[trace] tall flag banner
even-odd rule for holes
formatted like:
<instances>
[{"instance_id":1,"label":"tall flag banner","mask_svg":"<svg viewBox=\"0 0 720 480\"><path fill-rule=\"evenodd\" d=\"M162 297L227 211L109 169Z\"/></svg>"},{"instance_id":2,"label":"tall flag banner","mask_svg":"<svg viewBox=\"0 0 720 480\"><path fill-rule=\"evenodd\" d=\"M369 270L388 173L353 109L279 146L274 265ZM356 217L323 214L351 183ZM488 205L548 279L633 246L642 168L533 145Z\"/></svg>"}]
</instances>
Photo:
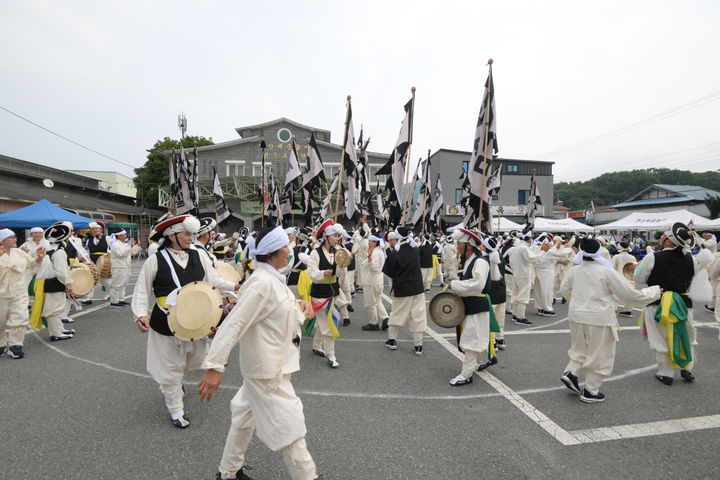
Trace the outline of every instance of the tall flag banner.
<instances>
[{"instance_id":1,"label":"tall flag banner","mask_svg":"<svg viewBox=\"0 0 720 480\"><path fill-rule=\"evenodd\" d=\"M231 215L231 212L227 206L215 165L213 165L213 192L215 199L216 220L219 225Z\"/></svg>"},{"instance_id":2,"label":"tall flag banner","mask_svg":"<svg viewBox=\"0 0 720 480\"><path fill-rule=\"evenodd\" d=\"M304 225L309 226L313 224L312 214L313 212L312 197L313 193L311 188L303 187L302 191L303 197L303 213Z\"/></svg>"},{"instance_id":3,"label":"tall flag banner","mask_svg":"<svg viewBox=\"0 0 720 480\"><path fill-rule=\"evenodd\" d=\"M488 192L487 180L493 154L498 152L496 129L496 116L494 87L492 75L492 58L488 61L489 69L488 77L485 86L485 91L476 126L473 148L468 170L469 194L466 210L466 214L463 222L466 228L482 227L490 224L489 203L490 198Z\"/></svg>"},{"instance_id":4,"label":"tall flag banner","mask_svg":"<svg viewBox=\"0 0 720 480\"><path fill-rule=\"evenodd\" d=\"M303 188L311 184L314 186L320 186L321 182L325 182L324 167L317 145L314 132L311 135L308 145L307 158L307 169L303 176Z\"/></svg>"},{"instance_id":5,"label":"tall flag banner","mask_svg":"<svg viewBox=\"0 0 720 480\"><path fill-rule=\"evenodd\" d=\"M177 185L178 183L175 205L176 211L176 215L180 215L188 213L192 211L194 207L191 195L191 177L190 166L181 143L177 171Z\"/></svg>"},{"instance_id":6,"label":"tall flag banner","mask_svg":"<svg viewBox=\"0 0 720 480\"><path fill-rule=\"evenodd\" d=\"M266 185L266 179L265 162L266 156L265 149L267 148L267 144L262 138L260 143L261 153L261 179L258 186L258 190L259 200L263 206L263 211L264 213L269 199L267 190Z\"/></svg>"},{"instance_id":7,"label":"tall flag banner","mask_svg":"<svg viewBox=\"0 0 720 480\"><path fill-rule=\"evenodd\" d=\"M344 140L343 159L343 164L347 177L347 188L345 198L345 205L346 215L348 219L353 219L358 210L357 199L357 190L358 162L352 119L352 112L350 99L348 98Z\"/></svg>"},{"instance_id":8,"label":"tall flag banner","mask_svg":"<svg viewBox=\"0 0 720 480\"><path fill-rule=\"evenodd\" d=\"M321 206L320 219L326 219L327 217L331 200L334 195L338 185L339 172L335 176L331 185L327 193L327 195L323 201Z\"/></svg>"},{"instance_id":9,"label":"tall flag banner","mask_svg":"<svg viewBox=\"0 0 720 480\"><path fill-rule=\"evenodd\" d=\"M524 231L533 230L535 222L535 211L538 206L542 206L542 204L535 176L534 170L531 179L530 188L527 206L526 209L526 225Z\"/></svg>"},{"instance_id":10,"label":"tall flag banner","mask_svg":"<svg viewBox=\"0 0 720 480\"><path fill-rule=\"evenodd\" d=\"M290 184L289 184L283 188L282 194L279 198L280 211L280 215L284 218L286 215L290 215L293 208L296 207L294 199L294 188L291 182Z\"/></svg>"},{"instance_id":11,"label":"tall flag banner","mask_svg":"<svg viewBox=\"0 0 720 480\"><path fill-rule=\"evenodd\" d=\"M422 182L419 194L417 199L416 208L412 220L413 225L417 227L420 223L422 231L427 232L427 228L431 211L432 205L431 184L429 174L430 158L428 157L423 166Z\"/></svg>"},{"instance_id":12,"label":"tall flag banner","mask_svg":"<svg viewBox=\"0 0 720 480\"><path fill-rule=\"evenodd\" d=\"M299 164L296 141L293 136L291 143L291 150L288 161L289 164L285 179L284 187L287 187L290 183L294 184L295 179L301 176L302 173Z\"/></svg>"},{"instance_id":13,"label":"tall flag banner","mask_svg":"<svg viewBox=\"0 0 720 480\"><path fill-rule=\"evenodd\" d=\"M271 168L269 175L269 181L265 188L268 190L268 201L265 205L264 211L264 215L266 218L266 225L269 226L280 224L277 220L280 215L280 209L276 181L275 183L272 170Z\"/></svg>"},{"instance_id":14,"label":"tall flag banner","mask_svg":"<svg viewBox=\"0 0 720 480\"><path fill-rule=\"evenodd\" d=\"M498 194L501 188L502 181L501 166L502 165L498 165L497 167L487 180L488 199L488 203L492 205L492 196Z\"/></svg>"},{"instance_id":15,"label":"tall flag banner","mask_svg":"<svg viewBox=\"0 0 720 480\"><path fill-rule=\"evenodd\" d=\"M432 207L430 216L432 225L435 230L439 229L443 230L442 225L441 217L444 204L443 194L442 189L440 177L440 173L438 173L436 182Z\"/></svg>"},{"instance_id":16,"label":"tall flag banner","mask_svg":"<svg viewBox=\"0 0 720 480\"><path fill-rule=\"evenodd\" d=\"M199 215L199 201L200 197L199 190L199 171L198 163L197 146L194 146L193 151L192 172L191 177L190 188L190 192L193 205L192 213L195 215Z\"/></svg>"},{"instance_id":17,"label":"tall flag banner","mask_svg":"<svg viewBox=\"0 0 720 480\"><path fill-rule=\"evenodd\" d=\"M404 203L405 170L408 162L408 151L412 142L414 101L415 97L413 88L413 96L404 106L405 115L402 122L400 132L394 148L387 163L377 172L377 175L390 175L386 184L386 188L390 193L389 202L397 202L401 210Z\"/></svg>"},{"instance_id":18,"label":"tall flag banner","mask_svg":"<svg viewBox=\"0 0 720 480\"><path fill-rule=\"evenodd\" d=\"M176 207L176 202L179 188L178 179L177 165L178 161L177 156L175 149L173 149L172 154L169 161L169 183L171 198L169 210L174 212Z\"/></svg>"},{"instance_id":19,"label":"tall flag banner","mask_svg":"<svg viewBox=\"0 0 720 480\"><path fill-rule=\"evenodd\" d=\"M375 200L376 202L375 217L378 224L382 225L387 223L387 213L385 210L382 193L380 189L379 180L377 180L376 187Z\"/></svg>"}]
</instances>

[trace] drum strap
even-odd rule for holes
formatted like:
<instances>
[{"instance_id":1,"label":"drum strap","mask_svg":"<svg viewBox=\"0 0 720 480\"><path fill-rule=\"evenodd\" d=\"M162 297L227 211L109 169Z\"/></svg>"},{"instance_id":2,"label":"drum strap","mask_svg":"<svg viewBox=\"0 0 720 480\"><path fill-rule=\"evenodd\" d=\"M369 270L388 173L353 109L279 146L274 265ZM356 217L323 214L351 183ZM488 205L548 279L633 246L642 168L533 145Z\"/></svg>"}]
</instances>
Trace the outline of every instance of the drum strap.
<instances>
[{"instance_id":1,"label":"drum strap","mask_svg":"<svg viewBox=\"0 0 720 480\"><path fill-rule=\"evenodd\" d=\"M167 264L171 273L172 278L178 290L181 288L180 282L171 260L167 251L164 249L160 251L160 252ZM168 296L164 297L161 297L157 299L158 308L159 307L163 313L168 314L168 306L167 302Z\"/></svg>"}]
</instances>

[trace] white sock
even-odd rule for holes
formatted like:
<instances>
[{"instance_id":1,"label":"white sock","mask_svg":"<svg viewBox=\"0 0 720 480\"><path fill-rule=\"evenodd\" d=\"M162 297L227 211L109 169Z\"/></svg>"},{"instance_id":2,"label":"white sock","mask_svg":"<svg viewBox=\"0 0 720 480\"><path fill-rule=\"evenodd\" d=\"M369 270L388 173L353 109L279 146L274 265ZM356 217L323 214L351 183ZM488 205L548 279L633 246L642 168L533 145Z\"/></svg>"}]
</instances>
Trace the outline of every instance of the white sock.
<instances>
[{"instance_id":1,"label":"white sock","mask_svg":"<svg viewBox=\"0 0 720 480\"><path fill-rule=\"evenodd\" d=\"M184 410L178 410L178 411L171 413L171 418L174 420L178 419L183 416L184 416Z\"/></svg>"}]
</instances>

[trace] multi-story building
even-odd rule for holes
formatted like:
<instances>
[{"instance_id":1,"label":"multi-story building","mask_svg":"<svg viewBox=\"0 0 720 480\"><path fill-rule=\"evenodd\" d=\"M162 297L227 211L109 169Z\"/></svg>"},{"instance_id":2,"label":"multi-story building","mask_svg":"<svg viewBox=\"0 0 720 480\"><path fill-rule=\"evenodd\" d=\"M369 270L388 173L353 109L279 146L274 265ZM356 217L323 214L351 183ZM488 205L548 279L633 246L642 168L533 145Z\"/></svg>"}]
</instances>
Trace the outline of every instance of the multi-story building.
<instances>
[{"instance_id":1,"label":"multi-story building","mask_svg":"<svg viewBox=\"0 0 720 480\"><path fill-rule=\"evenodd\" d=\"M99 189L130 197L135 198L137 192L134 183L132 179L120 173L112 171L80 170L68 170L68 172L89 177L99 181Z\"/></svg>"},{"instance_id":2,"label":"multi-story building","mask_svg":"<svg viewBox=\"0 0 720 480\"><path fill-rule=\"evenodd\" d=\"M492 169L501 168L502 186L498 195L493 196L491 210L493 216L503 216L513 221L520 222L524 219L527 202L529 197L531 176L534 172L542 203L536 212L536 216L553 217L553 180L552 167L555 162L543 161L497 158L493 160ZM463 213L460 203L462 195L461 175L469 169L471 152L447 149L439 149L430 156L430 176L433 186L439 172L443 191L445 210L444 220L449 224L456 224L462 221Z\"/></svg>"}]
</instances>

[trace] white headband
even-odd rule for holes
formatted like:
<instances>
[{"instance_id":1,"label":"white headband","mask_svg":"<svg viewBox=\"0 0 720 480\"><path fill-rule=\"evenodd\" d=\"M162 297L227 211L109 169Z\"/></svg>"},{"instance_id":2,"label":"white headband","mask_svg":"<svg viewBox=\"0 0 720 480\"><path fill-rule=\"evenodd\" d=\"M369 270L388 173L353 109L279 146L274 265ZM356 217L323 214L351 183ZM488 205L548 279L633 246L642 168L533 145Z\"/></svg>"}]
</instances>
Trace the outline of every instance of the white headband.
<instances>
[{"instance_id":1,"label":"white headband","mask_svg":"<svg viewBox=\"0 0 720 480\"><path fill-rule=\"evenodd\" d=\"M163 232L163 236L167 236L178 233L185 232L189 232L195 234L200 228L200 222L197 218L193 217L187 217L181 222L176 223L166 228Z\"/></svg>"},{"instance_id":2,"label":"white headband","mask_svg":"<svg viewBox=\"0 0 720 480\"><path fill-rule=\"evenodd\" d=\"M370 234L368 238L368 240L374 241L379 243L380 242L380 238L374 235Z\"/></svg>"},{"instance_id":3,"label":"white headband","mask_svg":"<svg viewBox=\"0 0 720 480\"><path fill-rule=\"evenodd\" d=\"M127 235L127 232L124 230L119 231L121 232L116 232L114 235L114 236Z\"/></svg>"},{"instance_id":4,"label":"white headband","mask_svg":"<svg viewBox=\"0 0 720 480\"><path fill-rule=\"evenodd\" d=\"M40 227L34 227L30 229L30 233L44 233L44 230Z\"/></svg>"},{"instance_id":5,"label":"white headband","mask_svg":"<svg viewBox=\"0 0 720 480\"><path fill-rule=\"evenodd\" d=\"M289 239L282 227L278 226L272 230L261 238L259 243L256 246L254 241L249 255L254 258L258 255L267 255L276 251L289 244Z\"/></svg>"},{"instance_id":6,"label":"white headband","mask_svg":"<svg viewBox=\"0 0 720 480\"><path fill-rule=\"evenodd\" d=\"M576 255L573 259L573 263L577 265L581 264L583 261L583 257L590 258L596 262L600 264L609 268L613 268L613 264L602 256L600 249L605 248L601 246L597 252L591 254L584 251L580 249Z\"/></svg>"},{"instance_id":7,"label":"white headband","mask_svg":"<svg viewBox=\"0 0 720 480\"><path fill-rule=\"evenodd\" d=\"M5 240L10 237L15 236L15 233L11 230L6 228L1 230L0 231L0 242L4 241Z\"/></svg>"}]
</instances>

